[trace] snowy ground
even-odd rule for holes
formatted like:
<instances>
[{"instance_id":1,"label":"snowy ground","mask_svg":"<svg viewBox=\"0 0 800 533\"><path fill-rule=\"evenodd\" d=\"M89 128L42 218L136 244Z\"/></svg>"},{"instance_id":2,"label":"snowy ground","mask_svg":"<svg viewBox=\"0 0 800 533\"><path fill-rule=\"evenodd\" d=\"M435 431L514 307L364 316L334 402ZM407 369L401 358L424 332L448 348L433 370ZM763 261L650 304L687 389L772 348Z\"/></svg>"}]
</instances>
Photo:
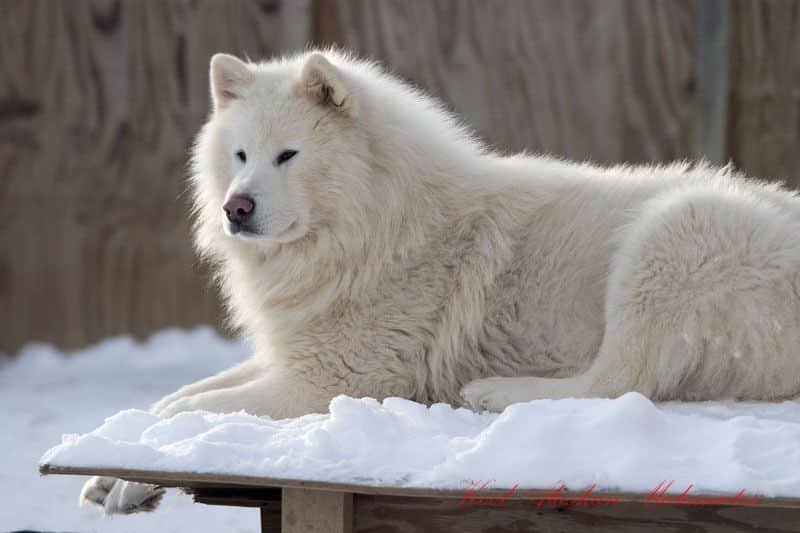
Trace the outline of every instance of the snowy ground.
<instances>
[{"instance_id":1,"label":"snowy ground","mask_svg":"<svg viewBox=\"0 0 800 533\"><path fill-rule=\"evenodd\" d=\"M43 451L60 441L62 434L89 431L120 410L131 408L145 408L153 401L185 384L216 372L242 359L245 355L244 346L221 339L210 328L201 328L190 332L164 331L140 345L127 338L109 339L85 350L65 355L43 345L26 347L15 359L5 360L0 355L0 448L2 455L0 461L0 531L23 529L75 532L193 532L216 531L249 532L258 531L259 519L257 510L206 506L193 503L190 496L170 490L157 513L105 518L96 508L78 507L78 495L85 478L68 476L39 476L38 464Z\"/></svg>"},{"instance_id":2,"label":"snowy ground","mask_svg":"<svg viewBox=\"0 0 800 533\"><path fill-rule=\"evenodd\" d=\"M633 392L615 400L576 400L542 401L512 406L501 415L476 413L439 404L429 407L393 397L382 402L338 396L331 404L331 415L311 415L288 421L275 421L243 414L184 413L162 421L142 410L151 402L179 386L227 367L244 356L243 346L221 340L208 328L190 332L164 331L143 344L116 338L66 357L46 347L29 347L13 360L0 363L0 402L5 430L0 436L4 459L0 469L0 530L27 528L66 531L254 531L258 523L257 511L193 505L190 498L172 490L156 513L104 518L94 509L77 507L77 496L83 479L58 476L38 477L37 464L41 460L57 465L149 468L429 487L466 488L469 480L492 480L491 486L553 488L562 482L575 491L595 483L599 488L649 492L663 480L674 481L673 492L680 492L693 483L693 493L718 492L800 497L800 402L752 404L718 403L656 405Z\"/></svg>"}]
</instances>

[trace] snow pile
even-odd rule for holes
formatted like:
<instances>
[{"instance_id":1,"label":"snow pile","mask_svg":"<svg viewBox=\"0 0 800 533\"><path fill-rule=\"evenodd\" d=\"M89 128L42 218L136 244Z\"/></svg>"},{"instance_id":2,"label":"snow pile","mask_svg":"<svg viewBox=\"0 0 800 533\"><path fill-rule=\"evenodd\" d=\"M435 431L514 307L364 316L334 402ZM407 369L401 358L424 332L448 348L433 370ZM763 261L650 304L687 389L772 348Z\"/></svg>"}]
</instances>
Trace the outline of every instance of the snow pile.
<instances>
[{"instance_id":1,"label":"snow pile","mask_svg":"<svg viewBox=\"0 0 800 533\"><path fill-rule=\"evenodd\" d=\"M243 345L222 339L208 327L190 331L167 330L152 336L146 343L137 343L126 337L108 339L84 350L65 354L45 345L29 345L12 359L0 355L0 499L0 531L20 530L89 532L98 531L105 533L154 531L165 532L227 531L239 532L260 530L258 510L195 505L190 497L177 491L169 491L157 513L106 517L96 508L78 506L78 494L86 478L74 476L39 476L38 464L42 451L59 440L64 433L90 430L118 411L132 407L143 408L181 386L222 370L243 359L247 351Z\"/></svg>"},{"instance_id":2,"label":"snow pile","mask_svg":"<svg viewBox=\"0 0 800 533\"><path fill-rule=\"evenodd\" d=\"M598 489L650 492L663 480L674 481L672 492L681 492L691 483L693 492L753 493L771 496L800 496L800 403L760 404L709 403L691 405L667 404L657 406L638 393L629 393L617 399L547 400L515 405L500 414L477 413L440 404L429 407L394 397L382 402L339 396L330 403L330 415L310 415L295 419L276 421L240 413L222 415L203 412L183 413L165 421L141 410L127 410L107 419L103 426L87 434L65 436L63 443L47 452L41 461L62 466L100 466L320 480L365 484L466 489L467 480L492 480L491 486L552 489L562 482L571 489L579 490L596 484Z\"/></svg>"}]
</instances>

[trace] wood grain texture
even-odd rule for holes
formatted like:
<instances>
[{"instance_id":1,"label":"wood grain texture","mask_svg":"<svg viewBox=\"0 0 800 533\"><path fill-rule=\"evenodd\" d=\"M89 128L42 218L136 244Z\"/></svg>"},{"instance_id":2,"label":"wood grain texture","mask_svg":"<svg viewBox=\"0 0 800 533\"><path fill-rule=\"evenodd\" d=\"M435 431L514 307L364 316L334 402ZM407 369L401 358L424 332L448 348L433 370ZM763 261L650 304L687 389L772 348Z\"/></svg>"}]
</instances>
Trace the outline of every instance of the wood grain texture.
<instances>
[{"instance_id":1,"label":"wood grain texture","mask_svg":"<svg viewBox=\"0 0 800 533\"><path fill-rule=\"evenodd\" d=\"M504 150L542 152L582 160L589 159L601 162L636 162L668 160L691 156L694 130L697 4L691 0L607 1L570 0L554 2L520 0L503 2L450 0L433 2L320 0L315 5L314 35L319 43L335 44L382 61L399 74L439 96L491 143Z\"/></svg>"},{"instance_id":2,"label":"wood grain texture","mask_svg":"<svg viewBox=\"0 0 800 533\"><path fill-rule=\"evenodd\" d=\"M400 486L363 484L284 478L191 472L127 469L90 466L63 466L44 463L39 465L41 475L58 475L105 476L169 487L181 487L194 494L199 501L209 498L218 499L225 493L233 499L254 501L275 501L275 494L270 490L276 487L329 492L346 492L355 494L455 500L463 500L467 489L420 488ZM553 489L517 489L509 495L506 488L491 487L483 490L475 497L504 498L515 500L528 500L553 499ZM610 499L622 503L644 503L648 501L648 494L628 492L611 492L595 491L591 495ZM757 507L800 509L800 499L758 496ZM576 500L583 496L583 490L565 490L558 493L558 497Z\"/></svg>"},{"instance_id":3,"label":"wood grain texture","mask_svg":"<svg viewBox=\"0 0 800 533\"><path fill-rule=\"evenodd\" d=\"M732 14L732 26L729 134L730 154L736 166L759 178L785 181L794 188L800 188L800 2L792 0L778 0L760 1L734 0Z\"/></svg>"},{"instance_id":4,"label":"wood grain texture","mask_svg":"<svg viewBox=\"0 0 800 533\"><path fill-rule=\"evenodd\" d=\"M595 504L586 504L581 491L559 491L560 501L585 502L571 506L554 501L553 490L519 489L510 494L507 489L494 488L481 491L476 500L484 503L469 503L464 490L397 487L246 476L136 470L90 467L65 467L42 464L39 471L46 475L101 475L171 487L181 487L194 494L195 501L216 505L261 506L263 531L278 531L278 515L282 516L283 531L328 531L345 530L350 523L354 531L376 533L410 532L517 531L581 531L595 529L602 531L753 531L797 531L796 525L800 519L800 498L760 498L751 505L728 505L652 504L647 493L594 492ZM276 505L281 490L280 513ZM502 505L493 503L505 499ZM753 502L751 494L746 501Z\"/></svg>"},{"instance_id":5,"label":"wood grain texture","mask_svg":"<svg viewBox=\"0 0 800 533\"><path fill-rule=\"evenodd\" d=\"M353 497L352 493L294 488L284 488L282 492L281 509L281 532L286 533L353 533Z\"/></svg>"},{"instance_id":6,"label":"wood grain texture","mask_svg":"<svg viewBox=\"0 0 800 533\"><path fill-rule=\"evenodd\" d=\"M127 333L143 335L161 327L219 322L217 298L204 272L198 269L191 247L184 179L188 149L209 108L207 72L210 55L221 50L260 58L282 51L284 40L293 48L306 39L308 17L301 2L284 11L279 2L191 0L183 1L3 1L0 22L0 300L0 351L13 351L26 341L46 340L64 347L75 347L108 335Z\"/></svg>"},{"instance_id":7,"label":"wood grain texture","mask_svg":"<svg viewBox=\"0 0 800 533\"><path fill-rule=\"evenodd\" d=\"M584 531L627 532L651 531L660 532L748 532L753 531L784 532L797 531L796 525L800 519L800 508L720 507L701 507L685 505L650 505L639 503L621 503L609 506L583 507L553 507L522 500L512 500L501 506L479 506L463 505L454 500L372 495L356 495L354 501L354 520L353 531L360 533L420 533L435 531L439 533L484 532L502 533L519 532L569 532Z\"/></svg>"},{"instance_id":8,"label":"wood grain texture","mask_svg":"<svg viewBox=\"0 0 800 533\"><path fill-rule=\"evenodd\" d=\"M494 146L509 153L523 150L603 163L663 161L695 156L698 144L698 43L700 0L504 0L140 0L0 0L0 352L14 353L23 343L40 339L71 349L112 334L131 333L141 336L161 327L220 322L217 297L191 251L184 180L187 150L208 109L207 61L220 50L256 58L302 49L308 41L344 46L381 61L394 71L440 97ZM723 139L727 158L750 175L800 184L800 3L791 0L731 0L729 58Z\"/></svg>"}]
</instances>

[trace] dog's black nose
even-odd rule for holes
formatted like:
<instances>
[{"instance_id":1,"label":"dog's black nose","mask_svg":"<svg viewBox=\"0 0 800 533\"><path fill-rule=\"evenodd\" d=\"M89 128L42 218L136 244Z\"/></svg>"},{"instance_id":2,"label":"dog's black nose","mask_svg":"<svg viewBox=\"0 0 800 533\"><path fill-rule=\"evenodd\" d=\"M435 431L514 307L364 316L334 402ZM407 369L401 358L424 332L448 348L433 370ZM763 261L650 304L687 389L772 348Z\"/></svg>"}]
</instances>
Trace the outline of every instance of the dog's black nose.
<instances>
[{"instance_id":1,"label":"dog's black nose","mask_svg":"<svg viewBox=\"0 0 800 533\"><path fill-rule=\"evenodd\" d=\"M246 223L251 217L255 207L255 202L251 197L244 195L234 195L224 204L223 208L229 221L238 224Z\"/></svg>"}]
</instances>

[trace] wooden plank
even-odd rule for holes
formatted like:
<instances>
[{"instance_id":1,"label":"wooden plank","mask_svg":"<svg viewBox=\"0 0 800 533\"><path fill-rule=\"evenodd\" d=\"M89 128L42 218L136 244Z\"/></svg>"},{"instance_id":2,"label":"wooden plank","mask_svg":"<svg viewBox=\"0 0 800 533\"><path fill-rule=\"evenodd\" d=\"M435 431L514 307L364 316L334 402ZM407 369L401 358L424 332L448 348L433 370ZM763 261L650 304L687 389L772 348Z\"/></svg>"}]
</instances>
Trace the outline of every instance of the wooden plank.
<instances>
[{"instance_id":1,"label":"wooden plank","mask_svg":"<svg viewBox=\"0 0 800 533\"><path fill-rule=\"evenodd\" d=\"M698 70L697 74L698 98L697 129L695 158L702 158L717 164L726 164L728 158L727 145L727 129L729 84L730 4L727 0L704 0L700 2L698 37Z\"/></svg>"},{"instance_id":2,"label":"wooden plank","mask_svg":"<svg viewBox=\"0 0 800 533\"><path fill-rule=\"evenodd\" d=\"M690 157L694 151L697 55L697 2L690 0L608 0L601 2L566 0L556 2L461 0L442 0L422 2L353 0L317 0L314 5L313 35L318 43L339 45L384 62L397 73L439 96L491 143L505 150L544 152L575 159L602 162L634 162L659 161Z\"/></svg>"},{"instance_id":3,"label":"wooden plank","mask_svg":"<svg viewBox=\"0 0 800 533\"><path fill-rule=\"evenodd\" d=\"M284 488L281 506L281 530L285 533L351 533L353 529L353 495L347 492L294 488Z\"/></svg>"},{"instance_id":4,"label":"wooden plank","mask_svg":"<svg viewBox=\"0 0 800 533\"><path fill-rule=\"evenodd\" d=\"M518 532L533 531L605 531L609 532L630 531L655 531L659 532L704 531L748 532L754 530L774 532L795 532L800 521L800 508L724 507L713 506L647 505L633 502L591 507L584 506L560 507L515 500L510 501L500 506L480 506L459 504L453 500L372 495L356 495L354 502L354 531L360 533L374 533L415 532L460 533L466 531Z\"/></svg>"},{"instance_id":5,"label":"wooden plank","mask_svg":"<svg viewBox=\"0 0 800 533\"><path fill-rule=\"evenodd\" d=\"M13 352L26 341L48 341L69 349L120 332L144 335L160 327L219 323L220 309L206 271L197 267L190 237L185 177L188 148L209 110L207 73L210 56L219 50L259 58L296 48L308 39L308 0L266 2L201 0L161 2L76 0L61 3L44 0L3 0L0 23L0 296L0 352Z\"/></svg>"},{"instance_id":6,"label":"wooden plank","mask_svg":"<svg viewBox=\"0 0 800 533\"><path fill-rule=\"evenodd\" d=\"M44 475L91 475L106 476L170 487L183 487L191 489L206 488L278 487L392 496L436 498L458 500L464 498L465 490L457 489L439 489L373 485L279 478L187 472L166 472L111 468L85 467L67 467L42 464L39 471ZM648 503L648 494L610 491L595 491L593 494L615 499L618 503ZM540 500L553 499L553 491L548 489L518 489L507 498L513 500ZM780 498L759 496L756 506L761 507L790 508L800 508L800 498ZM504 488L489 488L480 492L487 497L504 497L508 491ZM559 497L567 499L577 499L584 495L582 491L565 490L558 493Z\"/></svg>"},{"instance_id":7,"label":"wooden plank","mask_svg":"<svg viewBox=\"0 0 800 533\"><path fill-rule=\"evenodd\" d=\"M751 175L764 179L783 180L795 188L800 188L800 94L800 2L789 0L761 1L733 0L731 15L731 66L729 124L729 149L735 165Z\"/></svg>"}]
</instances>

